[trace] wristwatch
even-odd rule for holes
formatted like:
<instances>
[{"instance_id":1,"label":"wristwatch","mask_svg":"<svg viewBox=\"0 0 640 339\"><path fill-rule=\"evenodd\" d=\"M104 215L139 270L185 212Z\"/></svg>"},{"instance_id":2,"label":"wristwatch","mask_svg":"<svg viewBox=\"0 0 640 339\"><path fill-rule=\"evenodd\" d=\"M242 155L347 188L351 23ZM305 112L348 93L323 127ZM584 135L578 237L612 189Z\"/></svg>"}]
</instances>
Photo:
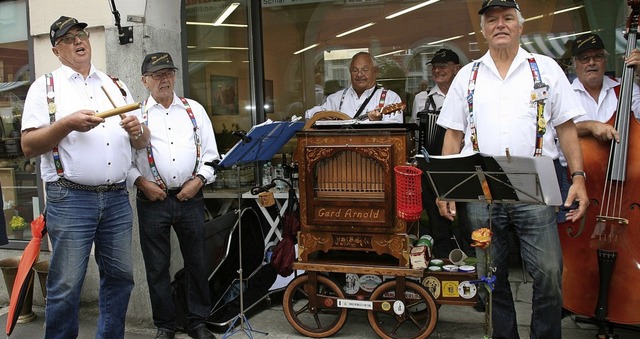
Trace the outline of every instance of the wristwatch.
<instances>
[{"instance_id":1,"label":"wristwatch","mask_svg":"<svg viewBox=\"0 0 640 339\"><path fill-rule=\"evenodd\" d=\"M196 177L200 179L202 181L203 185L206 185L207 181L205 177L203 175L199 174L197 174Z\"/></svg>"},{"instance_id":2,"label":"wristwatch","mask_svg":"<svg viewBox=\"0 0 640 339\"><path fill-rule=\"evenodd\" d=\"M575 176L580 176L584 177L585 181L586 179L586 173L583 171L575 171L573 172L572 172L571 176L572 180Z\"/></svg>"}]
</instances>

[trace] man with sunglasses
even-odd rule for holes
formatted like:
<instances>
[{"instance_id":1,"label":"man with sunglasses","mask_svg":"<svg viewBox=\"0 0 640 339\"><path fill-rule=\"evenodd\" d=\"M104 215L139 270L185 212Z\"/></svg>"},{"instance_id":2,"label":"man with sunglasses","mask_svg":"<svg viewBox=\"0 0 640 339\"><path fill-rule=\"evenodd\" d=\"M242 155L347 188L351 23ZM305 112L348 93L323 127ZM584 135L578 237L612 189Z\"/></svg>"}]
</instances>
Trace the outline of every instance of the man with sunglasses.
<instances>
[{"instance_id":1,"label":"man with sunglasses","mask_svg":"<svg viewBox=\"0 0 640 339\"><path fill-rule=\"evenodd\" d=\"M201 339L215 338L213 334L207 330L205 322L211 309L208 276L205 259L205 207L202 188L206 184L214 181L214 168L202 164L219 159L213 127L205 109L196 101L177 96L174 91L177 70L169 53L160 52L149 54L145 57L141 68L143 85L151 92L142 107L142 118L144 125L155 131L146 150L138 150L128 180L134 183L138 190L136 202L138 215L141 249L143 254L152 309L153 322L157 329L156 339L170 339L174 337L176 329L184 325L190 337ZM186 306L186 324L178 324L170 287L170 269L171 249L170 233L172 226L177 236L184 263Z\"/></svg>"},{"instance_id":2,"label":"man with sunglasses","mask_svg":"<svg viewBox=\"0 0 640 339\"><path fill-rule=\"evenodd\" d=\"M81 292L93 244L100 277L99 312L96 338L123 338L126 314L131 291L134 285L131 251L133 215L125 182L132 162L132 148L141 149L148 143L150 132L142 128L136 112L107 119L100 118L95 114L132 103L131 95L124 84L100 71L91 63L91 46L86 24L63 15L50 26L50 38L53 53L61 61L61 67L37 79L28 90L22 118L22 149L27 159L41 155L41 175L46 187L46 222L52 249L47 284L47 300L45 314L45 338L76 338L78 334L78 319Z\"/></svg>"}]
</instances>

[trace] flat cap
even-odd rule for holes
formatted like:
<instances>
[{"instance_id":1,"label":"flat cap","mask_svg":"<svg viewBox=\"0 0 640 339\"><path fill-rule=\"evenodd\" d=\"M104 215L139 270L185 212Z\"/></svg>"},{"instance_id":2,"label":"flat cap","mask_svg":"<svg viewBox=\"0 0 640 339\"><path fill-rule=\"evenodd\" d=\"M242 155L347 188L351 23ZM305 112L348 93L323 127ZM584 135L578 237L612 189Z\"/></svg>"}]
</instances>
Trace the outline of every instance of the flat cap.
<instances>
[{"instance_id":1,"label":"flat cap","mask_svg":"<svg viewBox=\"0 0 640 339\"><path fill-rule=\"evenodd\" d=\"M54 46L57 39L63 36L67 33L69 29L75 26L79 26L82 30L88 25L82 22L78 22L78 20L74 18L65 16L62 16L52 24L50 28L50 38L52 46Z\"/></svg>"}]
</instances>

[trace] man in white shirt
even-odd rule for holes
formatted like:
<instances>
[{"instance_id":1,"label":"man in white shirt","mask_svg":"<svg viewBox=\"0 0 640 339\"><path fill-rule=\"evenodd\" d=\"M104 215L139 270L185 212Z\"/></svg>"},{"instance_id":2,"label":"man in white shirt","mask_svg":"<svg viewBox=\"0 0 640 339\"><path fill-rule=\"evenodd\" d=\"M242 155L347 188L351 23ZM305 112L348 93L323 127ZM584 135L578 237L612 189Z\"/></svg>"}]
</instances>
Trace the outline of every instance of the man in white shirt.
<instances>
[{"instance_id":1,"label":"man in white shirt","mask_svg":"<svg viewBox=\"0 0 640 339\"><path fill-rule=\"evenodd\" d=\"M523 31L524 19L516 0L484 0L480 12L481 29L489 48L488 52L474 63L464 66L452 82L437 123L447 128L442 153L449 154L481 152L488 155L545 156L556 159L558 155L554 134L550 129L555 127L559 141L575 177L564 204L568 207L575 199L580 205L567 213L567 218L576 221L583 216L589 203L582 164L582 156L573 119L583 113L564 73L555 60L543 55L529 53L520 47L520 37ZM533 278L532 312L530 330L530 338L561 338L562 298L562 255L554 206L487 202L466 203L465 212L473 230L490 227L493 233L491 241L491 265L495 270L495 287L492 294L492 306L493 338L519 338L516 312L509 283L507 265L509 228L514 227L521 250L521 256L528 274ZM441 215L453 220L456 211L454 203L441 201L439 205Z\"/></svg>"},{"instance_id":2,"label":"man in white shirt","mask_svg":"<svg viewBox=\"0 0 640 339\"><path fill-rule=\"evenodd\" d=\"M45 314L45 338L76 338L78 334L78 321L81 291L93 244L100 274L99 313L96 338L123 338L126 314L131 291L134 285L131 252L131 240L133 215L125 182L132 160L132 147L136 149L144 148L149 139L149 131L142 128L136 112L125 115L104 119L95 114L115 108L112 104L120 106L133 102L126 85L96 69L91 60L92 51L86 23L79 22L74 18L62 16L51 25L50 36L52 51L63 66L37 79L31 86L26 98L22 120L22 149L27 159L41 155L41 175L46 187L46 224L52 248L47 285L47 300Z\"/></svg>"},{"instance_id":3,"label":"man in white shirt","mask_svg":"<svg viewBox=\"0 0 640 339\"><path fill-rule=\"evenodd\" d=\"M323 104L313 107L305 112L305 118L308 120L316 113L324 111L335 111L344 113L350 117L366 117L370 120L374 121L379 120L402 123L403 121L403 115L402 111L396 111L386 115L381 114L381 109L388 105L403 102L398 94L389 89L378 87L376 84L378 73L378 68L376 60L371 54L364 52L359 52L354 55L351 60L349 70L351 77L351 86L343 90L338 91L328 96Z\"/></svg>"},{"instance_id":4,"label":"man in white shirt","mask_svg":"<svg viewBox=\"0 0 640 339\"><path fill-rule=\"evenodd\" d=\"M146 55L142 65L142 82L150 92L149 98L143 103L141 116L144 124L154 131L147 149L136 152L134 164L127 181L134 183L138 190L136 202L138 214L141 247L144 259L154 324L157 328L156 339L173 339L176 329L176 312L170 288L170 264L171 252L170 231L173 226L179 242L184 264L186 292L186 306L187 334L193 338L204 339L215 338L205 325L211 309L205 249L205 208L202 187L214 180L214 168L202 164L219 159L213 127L205 109L196 101L176 96L174 89L176 69L169 53L159 52Z\"/></svg>"},{"instance_id":5,"label":"man in white shirt","mask_svg":"<svg viewBox=\"0 0 640 339\"><path fill-rule=\"evenodd\" d=\"M431 65L432 72L432 76L435 86L429 90L422 91L416 94L413 106L411 122L418 122L417 113L429 108L427 103L431 97L433 101L431 109L438 112L441 108L449 88L455 76L461 68L458 55L450 49L441 49L436 52L431 60L426 64Z\"/></svg>"}]
</instances>

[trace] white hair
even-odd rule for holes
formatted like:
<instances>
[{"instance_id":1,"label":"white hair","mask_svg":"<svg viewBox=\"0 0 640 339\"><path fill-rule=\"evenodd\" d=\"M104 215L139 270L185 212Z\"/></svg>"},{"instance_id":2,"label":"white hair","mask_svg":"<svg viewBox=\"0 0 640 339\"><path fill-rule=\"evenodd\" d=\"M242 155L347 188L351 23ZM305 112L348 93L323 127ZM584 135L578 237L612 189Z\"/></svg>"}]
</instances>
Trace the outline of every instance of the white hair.
<instances>
[{"instance_id":1,"label":"white hair","mask_svg":"<svg viewBox=\"0 0 640 339\"><path fill-rule=\"evenodd\" d=\"M518 10L516 10L516 14L518 23L520 27L524 25L525 20L520 11ZM484 27L485 13L484 12L481 16L481 20L480 23L481 31Z\"/></svg>"}]
</instances>

